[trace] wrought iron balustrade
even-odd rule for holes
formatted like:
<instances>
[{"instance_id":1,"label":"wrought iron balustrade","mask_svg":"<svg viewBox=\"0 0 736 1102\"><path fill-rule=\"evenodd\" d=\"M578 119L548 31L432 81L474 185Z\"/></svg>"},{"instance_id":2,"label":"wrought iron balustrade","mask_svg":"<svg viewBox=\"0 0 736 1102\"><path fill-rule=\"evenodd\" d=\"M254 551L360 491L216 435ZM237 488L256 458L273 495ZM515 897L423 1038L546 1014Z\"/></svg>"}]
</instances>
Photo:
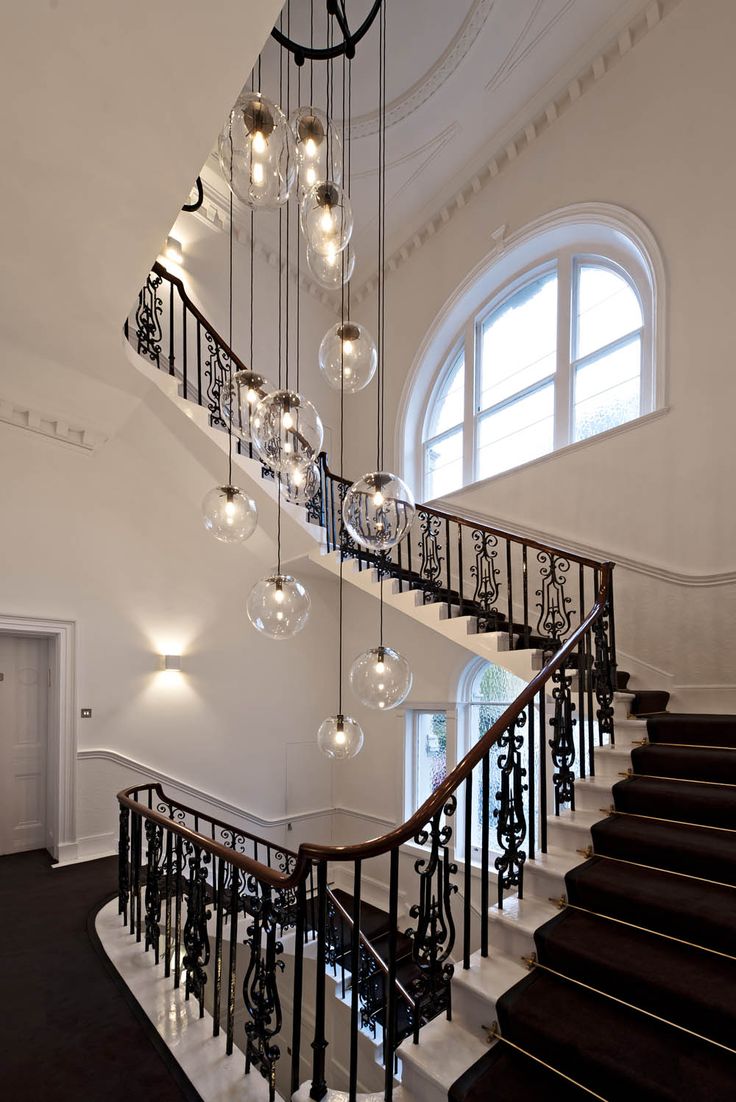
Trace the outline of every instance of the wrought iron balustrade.
<instances>
[{"instance_id":1,"label":"wrought iron balustrade","mask_svg":"<svg viewBox=\"0 0 736 1102\"><path fill-rule=\"evenodd\" d=\"M327 1091L326 974L333 960L350 975L350 1052L339 1061L349 1066L347 1083L328 1083L357 1098L360 1064L359 1034L380 1022L385 1100L393 1099L397 1048L410 1031L416 1041L423 1024L438 1013L450 1012L453 968L468 968L475 947L489 954L489 909L492 899L500 908L511 890L523 896L525 863L547 849L547 817L575 804L574 779L594 773L594 746L613 741L613 694L617 682L612 565L422 504L408 536L390 555L373 556L347 539L340 519L348 481L334 475L321 456L319 492L309 507L310 516L322 526L327 549L354 559L360 569L375 570L400 591L413 590L448 617L469 616L476 631L497 633L500 647L535 649L541 669L412 817L389 833L352 847L303 844L295 854L172 802L155 784L120 792L120 909L133 934L157 957L162 940L164 968L203 1007L208 974L213 976L216 1033L221 1002L225 1000L228 1051L232 1051L235 1016L234 960L223 961L223 927L229 925L231 947L244 935L250 956L243 1002L247 1067L258 1069L272 1084L288 1056L291 1091L298 1089L302 1045L301 1006L308 997L313 1007L311 1099L321 1100ZM212 425L221 425L218 396L231 368L246 368L188 298L181 282L156 264L125 333L138 352L178 379L184 395L208 409ZM380 858L388 864L386 896L389 929L380 955L361 931L364 862ZM293 930L293 973L288 978L295 1018L289 1044L281 1036L282 937ZM327 880L340 863L352 885L352 906L337 908ZM312 937L316 968L314 992L304 990L304 945ZM412 855L401 867L401 895L409 900L408 916L399 913L400 853ZM399 975L403 960L411 960L410 980Z\"/></svg>"}]
</instances>

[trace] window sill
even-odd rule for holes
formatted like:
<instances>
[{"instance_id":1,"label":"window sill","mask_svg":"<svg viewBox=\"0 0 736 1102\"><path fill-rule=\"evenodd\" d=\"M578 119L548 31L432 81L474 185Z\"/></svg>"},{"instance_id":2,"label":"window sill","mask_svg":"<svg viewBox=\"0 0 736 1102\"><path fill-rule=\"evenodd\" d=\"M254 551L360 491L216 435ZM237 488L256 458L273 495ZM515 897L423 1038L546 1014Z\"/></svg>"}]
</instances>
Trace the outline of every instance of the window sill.
<instances>
[{"instance_id":1,"label":"window sill","mask_svg":"<svg viewBox=\"0 0 736 1102\"><path fill-rule=\"evenodd\" d=\"M443 497L430 500L424 503L433 507L450 509L457 496L470 489L478 489L532 468L551 462L557 459L606 441L621 434L646 426L669 413L670 407L666 406L635 418L620 425L582 440L571 443L524 463L483 479L467 483Z\"/></svg>"}]
</instances>

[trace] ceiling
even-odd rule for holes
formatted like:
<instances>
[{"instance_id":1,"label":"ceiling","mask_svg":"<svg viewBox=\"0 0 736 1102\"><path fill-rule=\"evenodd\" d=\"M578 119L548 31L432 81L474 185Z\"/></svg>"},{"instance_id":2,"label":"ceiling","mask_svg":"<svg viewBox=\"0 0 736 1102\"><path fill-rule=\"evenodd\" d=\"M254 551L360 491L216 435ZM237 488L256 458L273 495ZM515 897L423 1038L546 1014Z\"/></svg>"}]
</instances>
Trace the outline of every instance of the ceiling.
<instances>
[{"instance_id":1,"label":"ceiling","mask_svg":"<svg viewBox=\"0 0 736 1102\"><path fill-rule=\"evenodd\" d=\"M411 236L456 188L493 154L509 126L517 125L529 104L543 92L555 93L647 4L649 0L452 0L395 0L387 6L387 234L389 254ZM377 21L358 47L352 78L352 194L356 225L353 241L357 262L354 284L358 285L376 270L379 34ZM278 45L272 39L263 50L262 90L285 107L285 75L280 93ZM309 4L292 0L291 36L303 42L309 39ZM258 215L257 237L272 250L277 248L278 218L267 212ZM326 101L325 64L314 63L314 101L321 107ZM351 25L358 25L371 5L371 0L346 0ZM323 4L315 0L315 43L324 42L325 20ZM341 64L335 64L334 117L341 116ZM301 72L302 102L309 101L310 63ZM297 69L291 66L290 107L297 105ZM215 161L209 161L210 182ZM281 15L286 25L288 6Z\"/></svg>"}]
</instances>

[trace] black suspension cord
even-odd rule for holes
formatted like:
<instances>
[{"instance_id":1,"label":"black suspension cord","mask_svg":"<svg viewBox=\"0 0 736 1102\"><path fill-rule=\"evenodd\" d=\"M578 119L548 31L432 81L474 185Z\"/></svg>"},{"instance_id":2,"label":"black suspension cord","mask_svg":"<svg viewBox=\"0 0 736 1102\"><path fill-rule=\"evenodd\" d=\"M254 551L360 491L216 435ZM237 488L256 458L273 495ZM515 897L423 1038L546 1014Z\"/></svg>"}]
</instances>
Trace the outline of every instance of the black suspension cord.
<instances>
[{"instance_id":1,"label":"black suspension cord","mask_svg":"<svg viewBox=\"0 0 736 1102\"><path fill-rule=\"evenodd\" d=\"M233 402L234 398L232 376L233 318L233 193L232 189L233 159L232 120L229 129L230 157L229 229L229 342L228 371L228 487L232 487L233 441Z\"/></svg>"}]
</instances>

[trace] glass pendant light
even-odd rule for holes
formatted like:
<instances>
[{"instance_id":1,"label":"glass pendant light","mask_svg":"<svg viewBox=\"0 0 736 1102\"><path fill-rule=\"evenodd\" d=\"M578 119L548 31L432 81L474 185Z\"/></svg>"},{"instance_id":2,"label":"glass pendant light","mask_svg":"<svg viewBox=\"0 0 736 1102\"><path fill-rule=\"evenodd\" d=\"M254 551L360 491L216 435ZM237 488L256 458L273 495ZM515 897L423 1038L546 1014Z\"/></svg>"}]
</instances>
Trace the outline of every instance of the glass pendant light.
<instances>
[{"instance_id":1,"label":"glass pendant light","mask_svg":"<svg viewBox=\"0 0 736 1102\"><path fill-rule=\"evenodd\" d=\"M355 393L365 388L370 382L376 371L378 359L376 345L371 335L364 326L349 321L332 326L323 337L319 350L319 366L325 380L332 388L347 393Z\"/></svg>"},{"instance_id":2,"label":"glass pendant light","mask_svg":"<svg viewBox=\"0 0 736 1102\"><path fill-rule=\"evenodd\" d=\"M415 516L416 508L413 496L407 485L397 475L380 471L364 475L347 490L343 504L343 520L351 536L362 546L375 551L384 551L397 545L405 536Z\"/></svg>"},{"instance_id":3,"label":"glass pendant light","mask_svg":"<svg viewBox=\"0 0 736 1102\"><path fill-rule=\"evenodd\" d=\"M404 701L410 692L413 680L409 663L400 653L389 647L381 645L359 655L353 663L350 673L350 685L358 701L370 709L387 710L396 707Z\"/></svg>"},{"instance_id":4,"label":"glass pendant light","mask_svg":"<svg viewBox=\"0 0 736 1102\"><path fill-rule=\"evenodd\" d=\"M247 614L250 621L257 630L273 639L286 639L291 638L304 628L309 616L311 605L311 599L307 590L299 580L290 575L277 572L258 581L252 588L247 601Z\"/></svg>"},{"instance_id":5,"label":"glass pendant light","mask_svg":"<svg viewBox=\"0 0 736 1102\"><path fill-rule=\"evenodd\" d=\"M319 490L320 484L320 472L317 464L314 460L299 456L290 458L284 465L281 472L282 485L286 499L293 504L304 506L314 499Z\"/></svg>"},{"instance_id":6,"label":"glass pendant light","mask_svg":"<svg viewBox=\"0 0 736 1102\"><path fill-rule=\"evenodd\" d=\"M302 229L310 249L321 255L329 257L342 251L348 245L353 229L353 215L350 201L341 187L332 181L317 183L306 192L301 204L300 219Z\"/></svg>"},{"instance_id":7,"label":"glass pendant light","mask_svg":"<svg viewBox=\"0 0 736 1102\"><path fill-rule=\"evenodd\" d=\"M221 541L231 543L242 542L252 535L257 525L258 514L255 502L239 489L231 485L215 487L207 493L203 500L202 507L205 528Z\"/></svg>"},{"instance_id":8,"label":"glass pendant light","mask_svg":"<svg viewBox=\"0 0 736 1102\"><path fill-rule=\"evenodd\" d=\"M340 252L334 249L324 256L307 247L306 252L306 260L308 269L317 283L326 290L338 290L349 282L355 269L355 254L351 246Z\"/></svg>"},{"instance_id":9,"label":"glass pendant light","mask_svg":"<svg viewBox=\"0 0 736 1102\"><path fill-rule=\"evenodd\" d=\"M324 433L322 422L314 405L294 390L277 390L260 401L256 407L251 422L252 440L263 462L276 473L280 473L288 462L295 458L313 460L321 451Z\"/></svg>"},{"instance_id":10,"label":"glass pendant light","mask_svg":"<svg viewBox=\"0 0 736 1102\"><path fill-rule=\"evenodd\" d=\"M291 124L295 139L297 166L300 191L302 195L317 183L330 180L340 185L342 173L342 150L340 141L334 127L323 112L314 106L302 106L292 115Z\"/></svg>"},{"instance_id":11,"label":"glass pendant light","mask_svg":"<svg viewBox=\"0 0 736 1102\"><path fill-rule=\"evenodd\" d=\"M243 90L218 138L218 155L223 176L234 194L251 209L277 209L286 203L292 190L296 175L296 155L293 133L284 114L279 107L259 92Z\"/></svg>"},{"instance_id":12,"label":"glass pendant light","mask_svg":"<svg viewBox=\"0 0 736 1102\"><path fill-rule=\"evenodd\" d=\"M363 730L354 718L346 715L338 714L325 719L320 726L317 737L319 748L329 757L336 760L345 760L355 757L361 750L364 740Z\"/></svg>"},{"instance_id":13,"label":"glass pendant light","mask_svg":"<svg viewBox=\"0 0 736 1102\"><path fill-rule=\"evenodd\" d=\"M232 431L244 443L251 442L251 423L254 410L260 400L273 391L273 385L262 375L246 370L233 373L231 380L223 384L220 391L220 418L227 424L232 424Z\"/></svg>"}]
</instances>

